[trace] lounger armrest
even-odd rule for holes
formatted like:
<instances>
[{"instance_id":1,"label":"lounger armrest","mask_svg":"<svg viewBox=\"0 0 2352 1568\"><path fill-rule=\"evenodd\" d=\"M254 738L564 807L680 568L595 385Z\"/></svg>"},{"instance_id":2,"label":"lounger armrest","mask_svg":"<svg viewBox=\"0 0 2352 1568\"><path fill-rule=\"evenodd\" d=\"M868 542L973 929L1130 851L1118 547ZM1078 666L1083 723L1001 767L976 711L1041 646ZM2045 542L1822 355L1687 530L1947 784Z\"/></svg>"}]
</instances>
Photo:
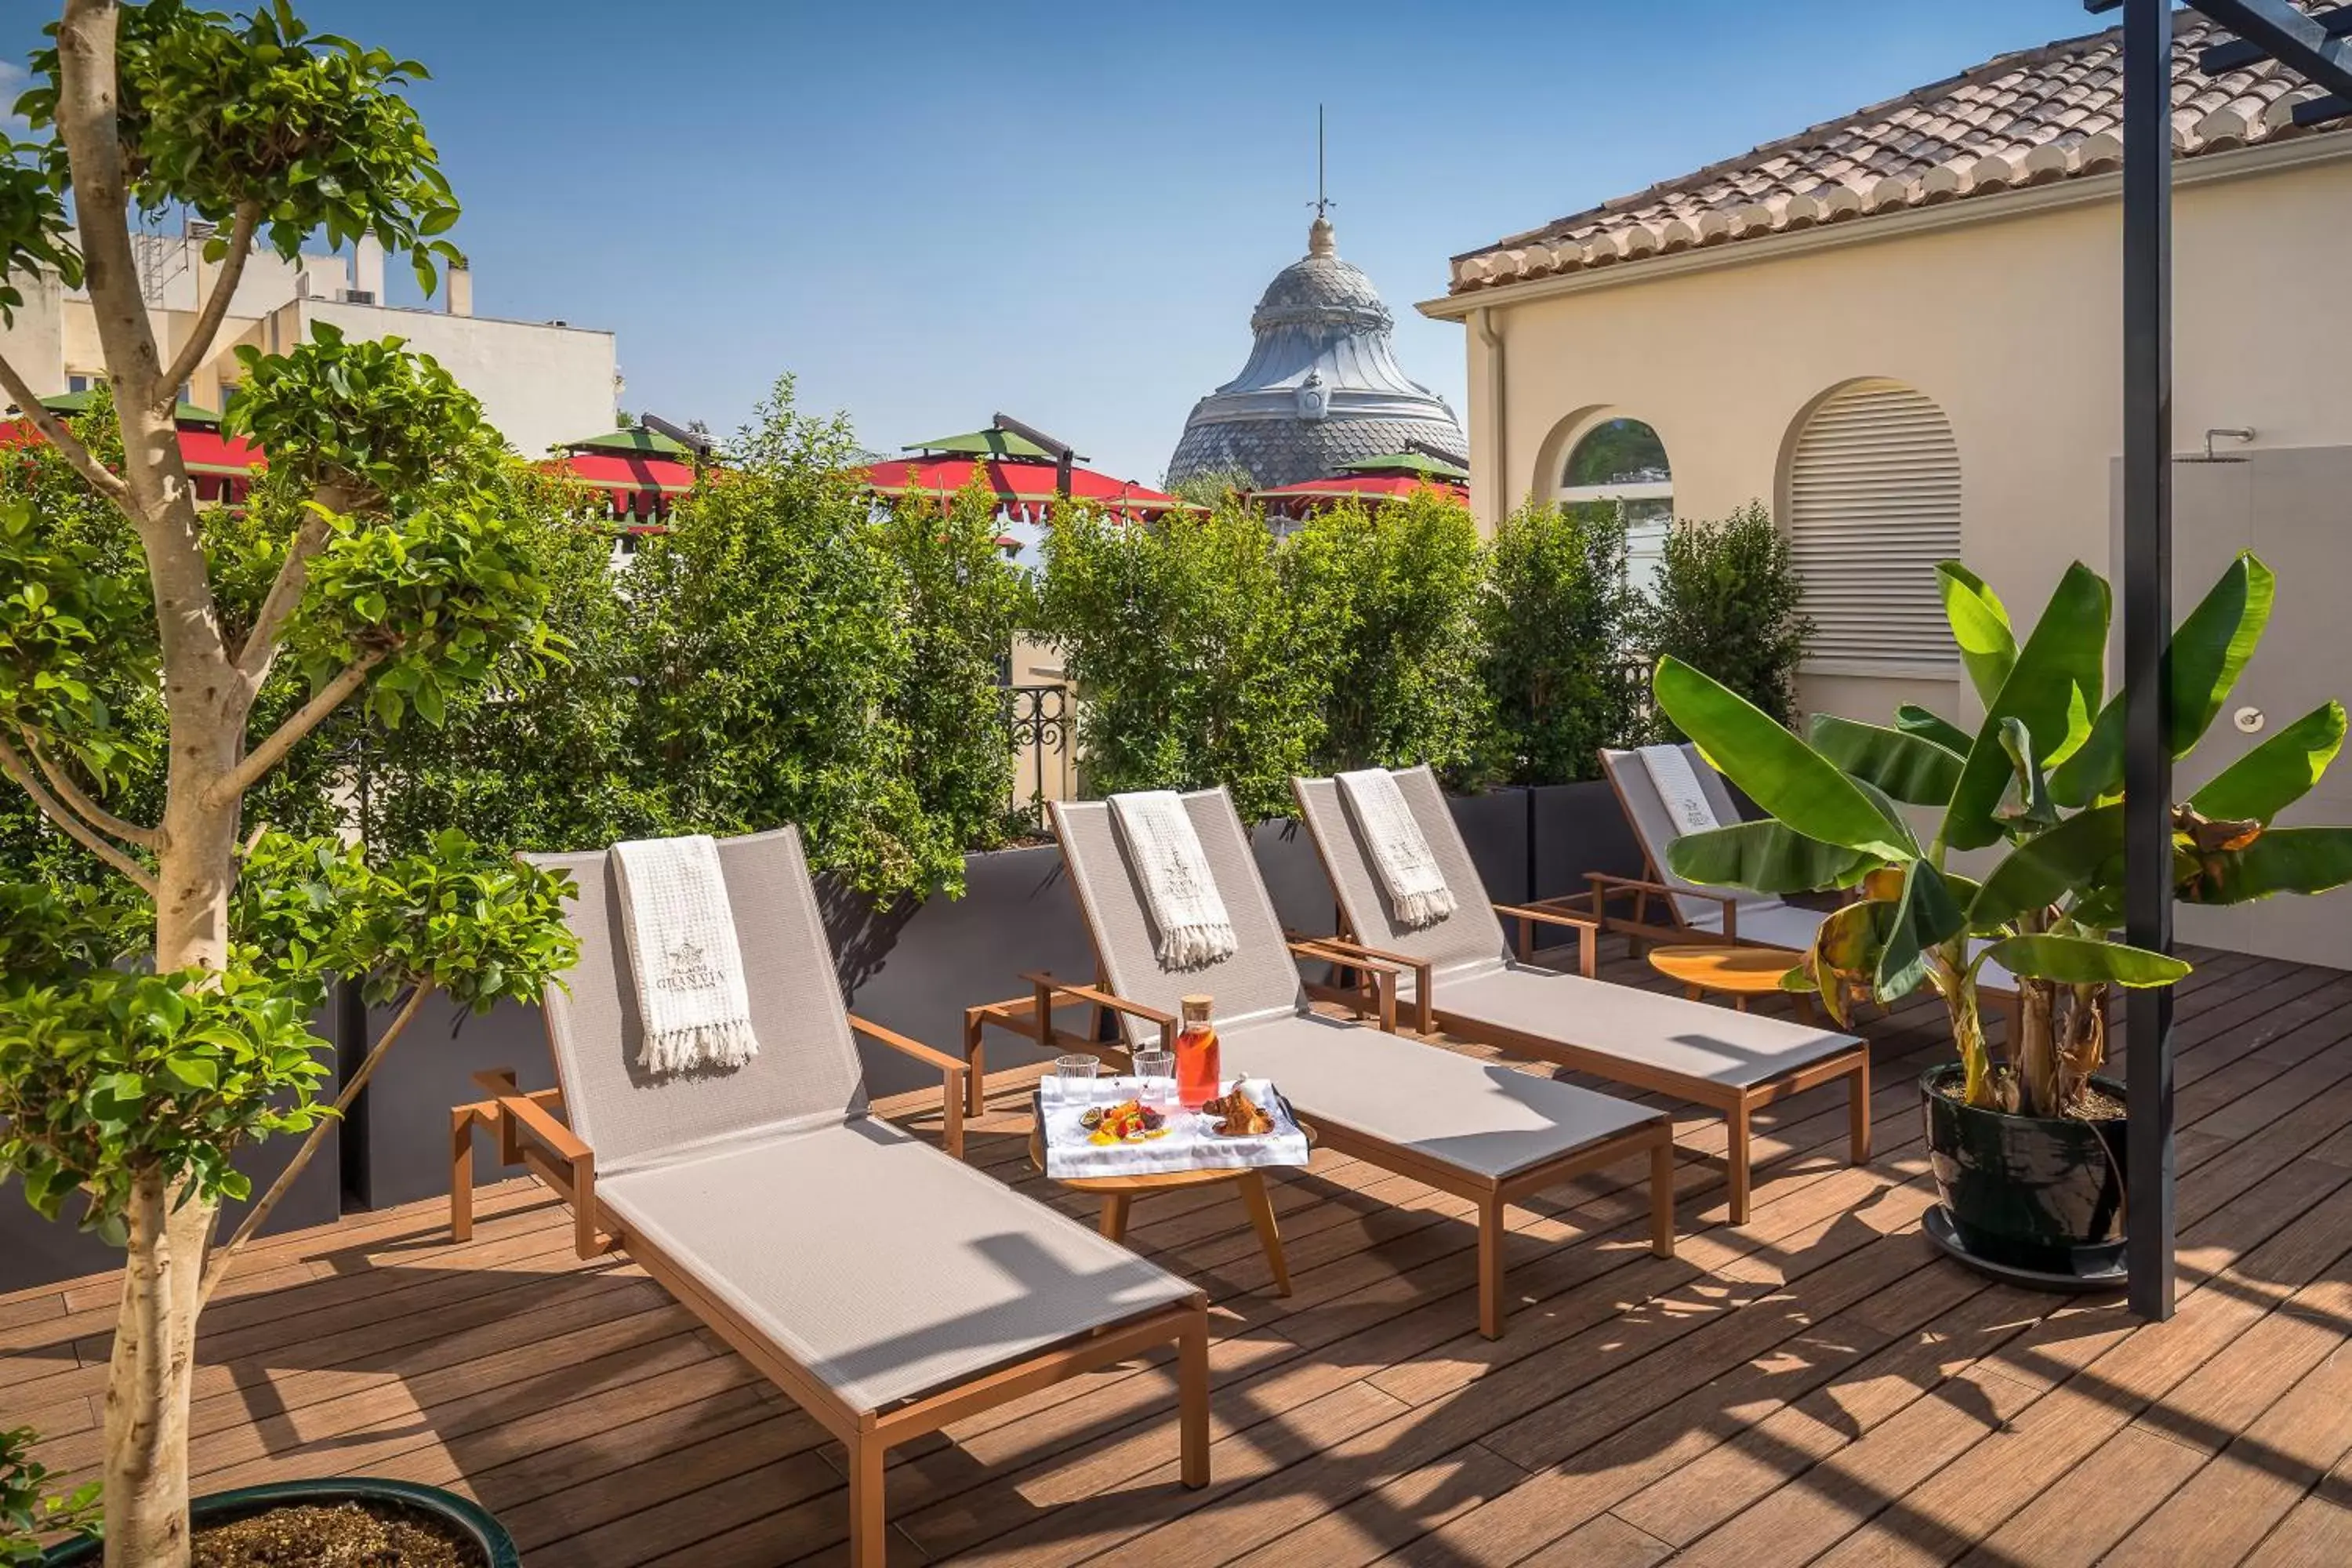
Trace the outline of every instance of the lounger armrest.
<instances>
[{"instance_id":1,"label":"lounger armrest","mask_svg":"<svg viewBox=\"0 0 2352 1568\"><path fill-rule=\"evenodd\" d=\"M1162 1037L1162 1047L1172 1052L1179 1020L1176 1015L1118 996L1094 985L1063 982L1045 972L1024 972L1020 977L1035 987L1037 1020L1042 1037L1050 1031L1051 1010L1055 997L1083 1002L1142 1020L1159 1027Z\"/></svg>"},{"instance_id":2,"label":"lounger armrest","mask_svg":"<svg viewBox=\"0 0 2352 1568\"><path fill-rule=\"evenodd\" d=\"M854 1032L941 1072L943 1076L943 1142L948 1153L961 1159L964 1147L962 1121L965 1108L965 1082L971 1069L968 1062L856 1015L845 1013L846 1021Z\"/></svg>"},{"instance_id":3,"label":"lounger armrest","mask_svg":"<svg viewBox=\"0 0 2352 1568\"><path fill-rule=\"evenodd\" d=\"M1360 971L1371 979L1374 995L1373 1016L1382 1029L1394 1033L1398 981L1410 965L1404 962L1373 957L1338 939L1303 938L1286 931L1286 942L1294 958L1320 961ZM1360 999L1360 993L1309 984L1309 994L1352 1006L1360 1017L1368 1016Z\"/></svg>"},{"instance_id":4,"label":"lounger armrest","mask_svg":"<svg viewBox=\"0 0 2352 1568\"><path fill-rule=\"evenodd\" d=\"M1416 1028L1426 1035L1435 1028L1433 1006L1433 966L1431 962L1406 954L1371 947L1350 939L1336 937L1303 939L1324 951L1317 955L1354 964L1380 973L1383 966L1389 966L1392 973L1411 971L1415 980Z\"/></svg>"},{"instance_id":5,"label":"lounger armrest","mask_svg":"<svg viewBox=\"0 0 2352 1568\"><path fill-rule=\"evenodd\" d=\"M1656 881L1598 872L1586 873L1595 913L1603 913L1610 897L1627 894L1654 896L1664 899L1670 912L1679 908L1675 901L1677 898L1696 898L1717 903L1724 910L1721 939L1727 942L1737 942L1736 928L1738 895L1696 887L1669 886Z\"/></svg>"},{"instance_id":6,"label":"lounger armrest","mask_svg":"<svg viewBox=\"0 0 2352 1568\"><path fill-rule=\"evenodd\" d=\"M616 1243L599 1229L593 1151L569 1128L556 1119L547 1106L558 1097L555 1090L519 1092L511 1068L474 1073L476 1082L491 1092L493 1099L475 1106L459 1108L459 1115L486 1123L495 1135L502 1164L520 1164L572 1206L577 1256L586 1260L611 1250ZM470 1184L469 1161L461 1158L459 1176Z\"/></svg>"},{"instance_id":7,"label":"lounger armrest","mask_svg":"<svg viewBox=\"0 0 2352 1568\"><path fill-rule=\"evenodd\" d=\"M1522 962L1531 961L1534 950L1533 927L1538 923L1571 928L1579 932L1579 973L1587 977L1597 976L1597 942L1604 923L1597 914L1562 910L1539 903L1520 905L1496 903L1493 907L1497 916L1520 920L1519 953Z\"/></svg>"}]
</instances>

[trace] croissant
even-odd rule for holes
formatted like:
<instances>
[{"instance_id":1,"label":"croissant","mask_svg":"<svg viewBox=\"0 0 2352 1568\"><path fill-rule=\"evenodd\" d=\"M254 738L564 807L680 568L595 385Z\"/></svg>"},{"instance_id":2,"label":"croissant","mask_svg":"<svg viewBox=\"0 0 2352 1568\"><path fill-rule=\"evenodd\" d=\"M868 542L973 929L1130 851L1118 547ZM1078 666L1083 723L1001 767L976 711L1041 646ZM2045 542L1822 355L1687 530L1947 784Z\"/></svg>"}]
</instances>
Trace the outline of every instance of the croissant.
<instances>
[{"instance_id":1,"label":"croissant","mask_svg":"<svg viewBox=\"0 0 2352 1568\"><path fill-rule=\"evenodd\" d=\"M1220 1136L1256 1136L1273 1132L1276 1124L1271 1117L1237 1087L1232 1093L1204 1102L1203 1112L1222 1118L1216 1130Z\"/></svg>"}]
</instances>

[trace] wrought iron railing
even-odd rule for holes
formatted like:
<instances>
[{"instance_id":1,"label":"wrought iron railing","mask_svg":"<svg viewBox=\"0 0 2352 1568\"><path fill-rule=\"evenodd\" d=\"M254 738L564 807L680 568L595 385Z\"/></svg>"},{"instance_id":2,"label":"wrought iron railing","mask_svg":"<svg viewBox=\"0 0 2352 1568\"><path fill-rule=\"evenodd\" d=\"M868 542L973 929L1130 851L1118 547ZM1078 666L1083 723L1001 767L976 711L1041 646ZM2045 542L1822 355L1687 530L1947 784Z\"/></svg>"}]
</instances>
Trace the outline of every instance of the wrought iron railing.
<instances>
[{"instance_id":1,"label":"wrought iron railing","mask_svg":"<svg viewBox=\"0 0 2352 1568\"><path fill-rule=\"evenodd\" d=\"M1045 826L1045 800L1063 794L1076 717L1068 687L1056 684L1003 686L1009 739L1015 761L1014 784L1016 807L1026 810L1040 830Z\"/></svg>"}]
</instances>

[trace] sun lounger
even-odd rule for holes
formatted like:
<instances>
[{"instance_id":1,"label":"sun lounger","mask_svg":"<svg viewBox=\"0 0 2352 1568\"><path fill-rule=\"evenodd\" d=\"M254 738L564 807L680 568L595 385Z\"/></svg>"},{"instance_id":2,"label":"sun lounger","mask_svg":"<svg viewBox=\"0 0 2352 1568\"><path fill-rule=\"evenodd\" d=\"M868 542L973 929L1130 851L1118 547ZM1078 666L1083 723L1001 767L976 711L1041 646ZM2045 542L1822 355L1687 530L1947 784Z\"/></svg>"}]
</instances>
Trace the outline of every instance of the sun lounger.
<instances>
[{"instance_id":1,"label":"sun lounger","mask_svg":"<svg viewBox=\"0 0 2352 1568\"><path fill-rule=\"evenodd\" d=\"M493 1099L456 1113L453 1219L461 1237L469 1226L471 1129L487 1123L508 1163L523 1163L572 1205L581 1256L622 1250L848 1448L851 1558L861 1568L882 1568L887 1549L882 1477L887 1449L1048 1384L1177 1342L1180 1369L1182 1478L1189 1487L1209 1481L1206 1300L1197 1289L869 1112L852 1030L942 1070L950 1149L960 1152L963 1063L845 1014L796 832L788 829L721 842L720 860L741 951L760 1054L736 1070L649 1077L637 1065L641 1030L615 883L605 852L534 858L579 884L567 915L582 956L544 1007L559 1088L532 1097L515 1092L511 1074L492 1080Z\"/></svg>"},{"instance_id":2,"label":"sun lounger","mask_svg":"<svg viewBox=\"0 0 2352 1568\"><path fill-rule=\"evenodd\" d=\"M1600 753L1604 771L1642 847L1645 864L1643 880L1591 873L1585 908L1603 917L1605 925L1637 941L1713 942L1805 951L1811 948L1826 912L1744 889L1702 887L1672 875L1666 856L1679 831L1638 752L1605 749ZM1719 773L1687 742L1682 748L1719 822L1727 826L1742 818ZM1997 963L1987 963L1979 971L1979 987L2011 1020L2013 1040L2019 998L2013 978ZM1633 900L1632 916L1611 916L1608 911L1626 898ZM1648 911L1654 899L1667 923L1653 923Z\"/></svg>"},{"instance_id":3,"label":"sun lounger","mask_svg":"<svg viewBox=\"0 0 2352 1568\"><path fill-rule=\"evenodd\" d=\"M1409 967L1412 991L1400 996L1400 1010L1424 1032L1436 1029L1720 1110L1728 1123L1728 1186L1732 1224L1747 1223L1749 1199L1749 1114L1773 1100L1844 1076L1850 1080L1852 1152L1857 1164L1870 1157L1868 1046L1851 1035L1599 981L1594 975L1599 921L1591 915L1537 906L1493 906L1433 775L1424 767L1395 773L1407 805L1458 903L1454 913L1415 929L1394 921L1370 851L1336 779L1293 779L1302 816L1333 885L1345 927L1336 949ZM1580 931L1580 973L1570 974L1525 961L1534 922L1570 926ZM1522 954L1515 958L1507 946L1497 916L1522 920Z\"/></svg>"},{"instance_id":4,"label":"sun lounger","mask_svg":"<svg viewBox=\"0 0 2352 1568\"><path fill-rule=\"evenodd\" d=\"M1105 803L1048 803L1063 853L1095 942L1103 984L1085 987L1034 975L1041 994L1026 1015L1040 1035L1063 1045L1079 1042L1051 1028L1051 1004L1063 998L1113 1009L1129 1047L1157 1041L1171 1027L1181 996L1199 992L1213 995L1225 1074L1268 1077L1328 1147L1475 1203L1479 1213L1479 1327L1491 1339L1504 1331L1504 1212L1508 1204L1589 1171L1646 1154L1654 1250L1673 1256L1672 1127L1662 1113L1602 1094L1465 1057L1374 1027L1311 1013L1291 945L1286 942L1229 796L1220 788L1182 796L1238 941L1231 957L1177 972L1160 965L1143 890Z\"/></svg>"}]
</instances>

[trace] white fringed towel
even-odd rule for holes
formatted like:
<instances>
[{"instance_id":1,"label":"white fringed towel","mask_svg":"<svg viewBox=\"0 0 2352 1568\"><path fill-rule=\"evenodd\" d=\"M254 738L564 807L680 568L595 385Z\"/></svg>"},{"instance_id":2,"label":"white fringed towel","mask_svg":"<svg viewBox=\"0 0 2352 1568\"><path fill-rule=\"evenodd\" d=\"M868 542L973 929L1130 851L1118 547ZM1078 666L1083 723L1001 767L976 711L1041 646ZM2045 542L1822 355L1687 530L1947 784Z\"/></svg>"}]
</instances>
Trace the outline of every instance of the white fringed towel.
<instances>
[{"instance_id":1,"label":"white fringed towel","mask_svg":"<svg viewBox=\"0 0 2352 1568\"><path fill-rule=\"evenodd\" d=\"M715 839L706 835L618 843L614 852L625 930L646 1033L639 1065L655 1074L742 1067L757 1054L740 952Z\"/></svg>"},{"instance_id":2,"label":"white fringed towel","mask_svg":"<svg viewBox=\"0 0 2352 1568\"><path fill-rule=\"evenodd\" d=\"M1722 826L1682 745L1646 745L1637 749L1646 770L1678 833L1686 834L1711 831Z\"/></svg>"},{"instance_id":3,"label":"white fringed towel","mask_svg":"<svg viewBox=\"0 0 2352 1568\"><path fill-rule=\"evenodd\" d=\"M1339 773L1337 781L1363 835L1398 923L1409 928L1420 929L1449 917L1456 910L1456 900L1394 775L1384 768Z\"/></svg>"},{"instance_id":4,"label":"white fringed towel","mask_svg":"<svg viewBox=\"0 0 2352 1568\"><path fill-rule=\"evenodd\" d=\"M1202 847L1180 795L1171 791L1149 791L1111 795L1110 809L1141 881L1149 910L1160 937L1159 959L1166 969L1190 969L1231 956L1238 947L1235 931L1217 889Z\"/></svg>"}]
</instances>

